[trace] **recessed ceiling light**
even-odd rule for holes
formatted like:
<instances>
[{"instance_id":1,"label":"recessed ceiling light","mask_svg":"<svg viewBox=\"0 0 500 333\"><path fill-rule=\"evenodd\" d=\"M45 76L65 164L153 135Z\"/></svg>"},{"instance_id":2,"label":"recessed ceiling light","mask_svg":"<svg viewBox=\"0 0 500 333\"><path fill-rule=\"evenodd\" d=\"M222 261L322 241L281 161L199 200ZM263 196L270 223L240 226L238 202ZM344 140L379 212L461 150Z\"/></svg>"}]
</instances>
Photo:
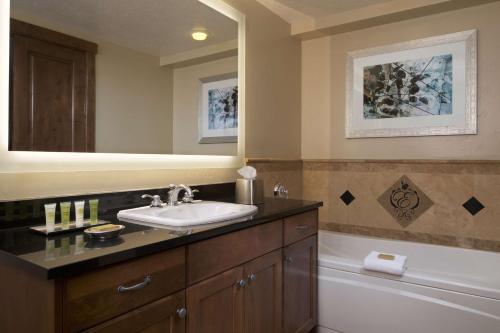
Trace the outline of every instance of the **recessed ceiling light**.
<instances>
[{"instance_id":1,"label":"recessed ceiling light","mask_svg":"<svg viewBox=\"0 0 500 333\"><path fill-rule=\"evenodd\" d=\"M192 38L197 41L203 41L207 39L208 38L208 34L206 32L202 31L193 31L191 34Z\"/></svg>"}]
</instances>

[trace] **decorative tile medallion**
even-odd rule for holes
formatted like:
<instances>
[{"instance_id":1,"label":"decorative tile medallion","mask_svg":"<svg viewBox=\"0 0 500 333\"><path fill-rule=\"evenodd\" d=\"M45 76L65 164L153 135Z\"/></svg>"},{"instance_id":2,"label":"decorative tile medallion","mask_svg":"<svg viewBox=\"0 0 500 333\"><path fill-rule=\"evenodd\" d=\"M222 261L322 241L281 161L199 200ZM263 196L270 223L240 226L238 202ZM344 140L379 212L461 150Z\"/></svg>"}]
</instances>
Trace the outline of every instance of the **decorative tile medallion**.
<instances>
[{"instance_id":1,"label":"decorative tile medallion","mask_svg":"<svg viewBox=\"0 0 500 333\"><path fill-rule=\"evenodd\" d=\"M350 204L355 200L355 198L347 189L340 197L340 198L344 203L344 204L348 206Z\"/></svg>"},{"instance_id":2,"label":"decorative tile medallion","mask_svg":"<svg viewBox=\"0 0 500 333\"><path fill-rule=\"evenodd\" d=\"M406 176L402 176L395 184L388 189L378 198L378 202L386 209L402 227L406 227L421 216L424 212L432 206L433 202Z\"/></svg>"},{"instance_id":3,"label":"decorative tile medallion","mask_svg":"<svg viewBox=\"0 0 500 333\"><path fill-rule=\"evenodd\" d=\"M485 207L479 200L474 197L471 197L470 199L463 204L463 206L470 214L474 216L475 215Z\"/></svg>"}]
</instances>

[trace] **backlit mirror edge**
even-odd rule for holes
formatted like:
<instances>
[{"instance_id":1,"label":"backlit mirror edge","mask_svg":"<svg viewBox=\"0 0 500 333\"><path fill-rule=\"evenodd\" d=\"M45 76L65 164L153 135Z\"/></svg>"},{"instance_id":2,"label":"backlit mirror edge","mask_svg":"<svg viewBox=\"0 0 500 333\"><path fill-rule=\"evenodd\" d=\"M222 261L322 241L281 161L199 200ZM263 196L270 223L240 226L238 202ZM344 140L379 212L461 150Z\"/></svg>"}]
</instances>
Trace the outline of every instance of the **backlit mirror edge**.
<instances>
[{"instance_id":1,"label":"backlit mirror edge","mask_svg":"<svg viewBox=\"0 0 500 333\"><path fill-rule=\"evenodd\" d=\"M238 83L239 87L238 104L238 156L151 154L87 153L24 152L8 150L9 84L9 40L10 18L10 1L0 1L0 173L35 172L64 171L132 170L177 169L222 168L237 168L245 163L245 34L245 15L221 0L197 0L238 22Z\"/></svg>"}]
</instances>

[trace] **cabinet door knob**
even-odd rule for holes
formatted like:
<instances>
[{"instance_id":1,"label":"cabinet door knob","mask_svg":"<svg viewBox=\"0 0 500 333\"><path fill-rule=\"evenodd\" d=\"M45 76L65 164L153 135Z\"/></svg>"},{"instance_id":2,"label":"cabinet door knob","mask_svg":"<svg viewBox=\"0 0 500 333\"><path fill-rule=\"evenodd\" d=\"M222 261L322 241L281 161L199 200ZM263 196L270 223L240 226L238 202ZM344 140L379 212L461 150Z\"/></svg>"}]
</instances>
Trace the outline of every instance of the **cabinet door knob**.
<instances>
[{"instance_id":1,"label":"cabinet door knob","mask_svg":"<svg viewBox=\"0 0 500 333\"><path fill-rule=\"evenodd\" d=\"M242 279L238 281L237 284L238 287L245 287L247 283L245 279Z\"/></svg>"},{"instance_id":2,"label":"cabinet door knob","mask_svg":"<svg viewBox=\"0 0 500 333\"><path fill-rule=\"evenodd\" d=\"M293 262L293 258L288 256L286 258L285 256L285 261L288 263L292 263Z\"/></svg>"},{"instance_id":3,"label":"cabinet door knob","mask_svg":"<svg viewBox=\"0 0 500 333\"><path fill-rule=\"evenodd\" d=\"M176 310L176 313L179 318L184 319L187 315L187 309L183 307L184 308L180 308Z\"/></svg>"},{"instance_id":4,"label":"cabinet door knob","mask_svg":"<svg viewBox=\"0 0 500 333\"><path fill-rule=\"evenodd\" d=\"M257 278L256 274L250 274L248 277L249 280L251 281L255 281Z\"/></svg>"},{"instance_id":5,"label":"cabinet door knob","mask_svg":"<svg viewBox=\"0 0 500 333\"><path fill-rule=\"evenodd\" d=\"M143 281L143 282L137 284L129 287L124 287L126 286L121 285L118 287L118 291L119 293L123 293L136 290L141 289L145 287L150 283L152 279L151 276L147 275Z\"/></svg>"}]
</instances>

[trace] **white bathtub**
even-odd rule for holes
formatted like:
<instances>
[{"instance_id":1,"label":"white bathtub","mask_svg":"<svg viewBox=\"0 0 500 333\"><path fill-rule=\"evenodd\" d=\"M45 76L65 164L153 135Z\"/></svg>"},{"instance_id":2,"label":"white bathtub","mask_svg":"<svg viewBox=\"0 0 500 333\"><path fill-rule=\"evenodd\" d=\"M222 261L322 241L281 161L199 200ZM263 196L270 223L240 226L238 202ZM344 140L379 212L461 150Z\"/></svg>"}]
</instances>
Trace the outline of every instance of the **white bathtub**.
<instances>
[{"instance_id":1,"label":"white bathtub","mask_svg":"<svg viewBox=\"0 0 500 333\"><path fill-rule=\"evenodd\" d=\"M463 249L450 247L356 236L324 231L320 231L319 238L318 274L319 314L319 333L500 333L500 253ZM402 277L362 270L362 259L372 250L400 254L408 256L408 269Z\"/></svg>"}]
</instances>

